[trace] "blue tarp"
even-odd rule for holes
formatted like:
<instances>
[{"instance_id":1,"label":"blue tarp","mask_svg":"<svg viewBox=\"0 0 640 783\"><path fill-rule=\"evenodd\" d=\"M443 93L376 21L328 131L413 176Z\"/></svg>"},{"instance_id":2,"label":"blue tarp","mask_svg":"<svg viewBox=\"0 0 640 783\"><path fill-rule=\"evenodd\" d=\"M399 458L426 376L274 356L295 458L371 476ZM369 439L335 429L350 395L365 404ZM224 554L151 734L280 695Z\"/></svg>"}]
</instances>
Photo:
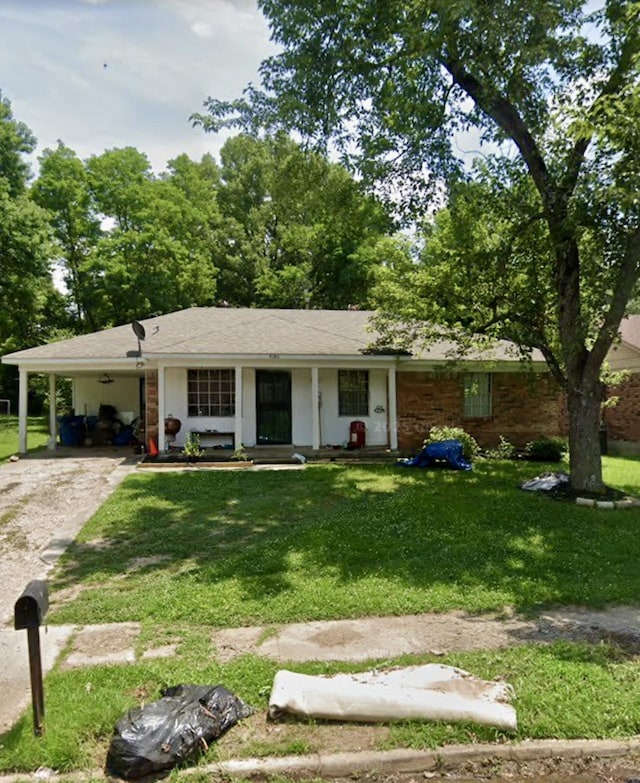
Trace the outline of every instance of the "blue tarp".
<instances>
[{"instance_id":1,"label":"blue tarp","mask_svg":"<svg viewBox=\"0 0 640 783\"><path fill-rule=\"evenodd\" d=\"M463 444L458 440L453 439L427 444L419 454L412 458L400 460L399 464L405 467L415 467L426 468L434 465L447 466L454 469L463 470L472 470L471 463L466 460L463 455Z\"/></svg>"}]
</instances>

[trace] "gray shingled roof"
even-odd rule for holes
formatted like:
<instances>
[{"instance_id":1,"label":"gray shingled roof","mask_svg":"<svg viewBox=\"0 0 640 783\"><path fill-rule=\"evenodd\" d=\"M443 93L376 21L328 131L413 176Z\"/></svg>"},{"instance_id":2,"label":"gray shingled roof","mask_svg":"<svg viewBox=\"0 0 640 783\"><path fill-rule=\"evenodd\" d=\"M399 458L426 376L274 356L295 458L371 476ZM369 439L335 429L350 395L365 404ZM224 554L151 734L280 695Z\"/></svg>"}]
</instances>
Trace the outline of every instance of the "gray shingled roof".
<instances>
[{"instance_id":1,"label":"gray shingled roof","mask_svg":"<svg viewBox=\"0 0 640 783\"><path fill-rule=\"evenodd\" d=\"M369 328L369 322L374 313L370 311L342 310L310 310L211 308L196 307L141 321L147 333L142 352L149 358L182 355L228 355L333 356L360 356L377 336ZM137 341L130 324L121 326L44 345L10 354L5 358L16 364L18 360L49 361L122 359L137 348ZM481 357L499 360L515 360L513 346L502 342ZM447 359L451 343L437 343L420 357L429 360Z\"/></svg>"}]
</instances>

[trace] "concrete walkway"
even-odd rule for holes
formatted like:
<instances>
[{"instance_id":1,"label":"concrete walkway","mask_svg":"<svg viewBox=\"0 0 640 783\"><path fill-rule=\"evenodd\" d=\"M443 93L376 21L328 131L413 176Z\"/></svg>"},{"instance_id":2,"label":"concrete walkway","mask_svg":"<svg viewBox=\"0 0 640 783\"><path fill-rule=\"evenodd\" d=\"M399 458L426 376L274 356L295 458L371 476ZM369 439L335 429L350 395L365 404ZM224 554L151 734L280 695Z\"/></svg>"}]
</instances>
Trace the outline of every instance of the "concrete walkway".
<instances>
[{"instance_id":1,"label":"concrete walkway","mask_svg":"<svg viewBox=\"0 0 640 783\"><path fill-rule=\"evenodd\" d=\"M283 663L311 660L357 662L372 659L389 659L408 654L444 654L456 651L504 648L520 644L549 643L559 640L612 640L640 650L640 609L636 607L615 607L607 610L557 609L528 619L490 615L472 615L462 612L300 623L278 626L211 629L211 656L223 663L248 652ZM47 672L57 660L61 668L74 668L105 664L127 664L137 661L136 651L140 625L134 622L83 626L52 626L42 630L43 666ZM0 701L0 734L8 729L19 717L30 700L26 633L3 629L0 633L0 655L7 664L2 677L2 686L9 697ZM144 650L142 659L174 656L176 652L175 644Z\"/></svg>"}]
</instances>

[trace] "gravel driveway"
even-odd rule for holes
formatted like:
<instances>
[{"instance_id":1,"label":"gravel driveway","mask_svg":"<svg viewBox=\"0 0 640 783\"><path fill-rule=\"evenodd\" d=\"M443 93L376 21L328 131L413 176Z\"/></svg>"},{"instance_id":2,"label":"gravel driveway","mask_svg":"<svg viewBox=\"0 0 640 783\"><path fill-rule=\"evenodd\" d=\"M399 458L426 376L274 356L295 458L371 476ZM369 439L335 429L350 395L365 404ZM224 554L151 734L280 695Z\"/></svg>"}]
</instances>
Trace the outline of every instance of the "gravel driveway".
<instances>
[{"instance_id":1,"label":"gravel driveway","mask_svg":"<svg viewBox=\"0 0 640 783\"><path fill-rule=\"evenodd\" d=\"M13 620L14 603L30 579L45 578L51 566L84 524L128 473L135 468L136 459L127 452L103 454L86 451L80 456L36 455L0 465L0 599L0 628Z\"/></svg>"}]
</instances>

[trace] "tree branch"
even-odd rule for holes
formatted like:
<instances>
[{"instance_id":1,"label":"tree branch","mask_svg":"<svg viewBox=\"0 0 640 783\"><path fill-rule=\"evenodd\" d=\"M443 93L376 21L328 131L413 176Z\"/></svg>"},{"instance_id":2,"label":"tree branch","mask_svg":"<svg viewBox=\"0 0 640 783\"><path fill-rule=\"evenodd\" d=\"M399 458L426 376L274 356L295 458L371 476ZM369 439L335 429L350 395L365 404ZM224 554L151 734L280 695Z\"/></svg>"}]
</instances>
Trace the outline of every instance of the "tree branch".
<instances>
[{"instance_id":1,"label":"tree branch","mask_svg":"<svg viewBox=\"0 0 640 783\"><path fill-rule=\"evenodd\" d=\"M626 39L622 48L618 62L599 94L594 100L586 116L593 115L594 109L603 98L613 95L624 83L625 76L633 65L638 49L638 31L632 27L633 32ZM587 150L594 134L593 130L586 136L579 137L567 155L565 168L566 172L561 181L560 188L566 197L573 193L584 159Z\"/></svg>"},{"instance_id":2,"label":"tree branch","mask_svg":"<svg viewBox=\"0 0 640 783\"><path fill-rule=\"evenodd\" d=\"M613 341L616 337L620 322L624 314L629 295L640 278L640 225L629 235L620 273L617 277L613 291L610 305L590 353L588 361L591 365L595 364L599 367L604 361Z\"/></svg>"},{"instance_id":3,"label":"tree branch","mask_svg":"<svg viewBox=\"0 0 640 783\"><path fill-rule=\"evenodd\" d=\"M541 153L531 133L517 110L509 100L502 96L486 89L478 79L466 70L462 63L451 58L439 60L455 82L475 103L485 113L511 138L518 148L525 162L543 202L547 219L550 224L557 224L556 186L551 178Z\"/></svg>"}]
</instances>

